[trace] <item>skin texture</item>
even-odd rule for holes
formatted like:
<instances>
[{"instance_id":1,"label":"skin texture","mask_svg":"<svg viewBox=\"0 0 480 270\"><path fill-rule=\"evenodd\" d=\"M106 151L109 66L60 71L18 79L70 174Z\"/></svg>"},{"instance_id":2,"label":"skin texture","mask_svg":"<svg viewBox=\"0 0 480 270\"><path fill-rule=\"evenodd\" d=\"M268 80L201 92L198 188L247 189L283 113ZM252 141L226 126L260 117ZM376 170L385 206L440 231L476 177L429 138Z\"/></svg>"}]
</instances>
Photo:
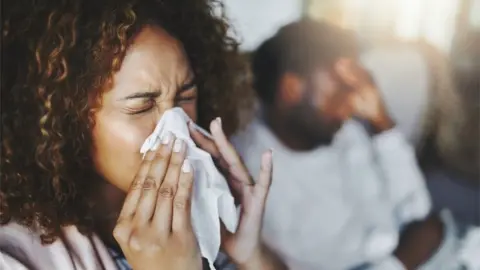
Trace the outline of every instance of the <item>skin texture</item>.
<instances>
[{"instance_id":1,"label":"skin texture","mask_svg":"<svg viewBox=\"0 0 480 270\"><path fill-rule=\"evenodd\" d=\"M168 269L201 269L202 263L197 243L191 226L190 213L190 204L193 182L193 171L189 162L185 160L186 151L184 143L169 134L156 152L148 152L133 182L124 204L116 227L113 233L132 268L137 269L158 269L159 265Z\"/></svg>"},{"instance_id":2,"label":"skin texture","mask_svg":"<svg viewBox=\"0 0 480 270\"><path fill-rule=\"evenodd\" d=\"M176 106L182 107L194 122L196 118L197 89L194 83L194 76L181 44L162 29L157 27L146 27L136 37L126 55L120 70L115 74L113 87L106 90L102 97L102 106L95 115L96 124L93 130L94 147L93 156L96 169L106 180L123 191L127 191L142 160L139 150L144 141L153 131L163 112Z\"/></svg>"}]
</instances>

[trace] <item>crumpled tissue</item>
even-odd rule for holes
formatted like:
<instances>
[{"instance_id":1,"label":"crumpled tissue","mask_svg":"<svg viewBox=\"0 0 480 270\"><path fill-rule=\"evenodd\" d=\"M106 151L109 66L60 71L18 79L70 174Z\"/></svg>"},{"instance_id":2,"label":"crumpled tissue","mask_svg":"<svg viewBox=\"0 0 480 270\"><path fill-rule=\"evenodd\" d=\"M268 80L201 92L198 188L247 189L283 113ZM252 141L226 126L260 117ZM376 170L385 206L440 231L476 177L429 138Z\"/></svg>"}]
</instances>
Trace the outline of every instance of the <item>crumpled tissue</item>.
<instances>
[{"instance_id":1,"label":"crumpled tissue","mask_svg":"<svg viewBox=\"0 0 480 270\"><path fill-rule=\"evenodd\" d=\"M148 136L141 148L140 152L145 155L147 151L157 149L161 143L161 139L168 131L185 142L187 146L187 156L194 170L194 184L191 209L192 225L195 234L200 248L201 255L208 260L211 269L215 269L213 264L219 252L221 242L220 225L220 218L229 232L235 232L238 224L238 216L233 197L226 181L222 174L218 171L212 159L210 154L197 147L193 140L191 139L187 123L191 120L185 112L180 108L174 108L169 110L165 111L152 134ZM196 129L208 136L208 132L202 129L194 124Z\"/></svg>"}]
</instances>

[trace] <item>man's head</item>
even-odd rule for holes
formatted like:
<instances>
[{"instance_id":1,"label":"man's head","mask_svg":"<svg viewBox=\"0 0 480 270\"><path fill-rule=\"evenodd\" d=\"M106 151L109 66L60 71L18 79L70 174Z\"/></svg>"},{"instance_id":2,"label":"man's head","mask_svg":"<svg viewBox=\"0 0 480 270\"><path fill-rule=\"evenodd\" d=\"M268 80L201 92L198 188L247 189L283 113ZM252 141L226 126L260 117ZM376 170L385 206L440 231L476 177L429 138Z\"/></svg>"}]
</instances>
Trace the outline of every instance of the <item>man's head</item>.
<instances>
[{"instance_id":1,"label":"man's head","mask_svg":"<svg viewBox=\"0 0 480 270\"><path fill-rule=\"evenodd\" d=\"M351 112L347 101L352 89L345 82L345 78L349 76L348 71L357 58L355 37L347 31L324 22L319 22L309 19L302 20L285 26L278 31L276 35L264 42L254 54L252 67L254 79L254 85L261 102L267 111L276 112L282 120L305 139L311 140L309 144L317 144L331 139L341 126L344 120L350 116Z\"/></svg>"}]
</instances>

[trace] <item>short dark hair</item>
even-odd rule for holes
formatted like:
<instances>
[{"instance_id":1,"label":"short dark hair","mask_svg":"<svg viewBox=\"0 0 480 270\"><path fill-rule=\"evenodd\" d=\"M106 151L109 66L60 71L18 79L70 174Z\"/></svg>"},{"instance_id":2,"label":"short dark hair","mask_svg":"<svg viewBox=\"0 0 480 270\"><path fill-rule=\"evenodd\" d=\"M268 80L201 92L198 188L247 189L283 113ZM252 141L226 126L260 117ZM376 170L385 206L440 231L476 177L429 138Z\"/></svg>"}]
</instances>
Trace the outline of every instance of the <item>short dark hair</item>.
<instances>
[{"instance_id":1,"label":"short dark hair","mask_svg":"<svg viewBox=\"0 0 480 270\"><path fill-rule=\"evenodd\" d=\"M355 58L357 55L357 45L356 38L351 32L326 22L306 18L301 20L287 25L283 27L272 37L259 46L252 59L253 84L258 96L263 103L272 104L275 99L279 80L285 72L292 72L302 76L307 76L316 69L323 66L327 67L340 57L351 57Z\"/></svg>"}]
</instances>

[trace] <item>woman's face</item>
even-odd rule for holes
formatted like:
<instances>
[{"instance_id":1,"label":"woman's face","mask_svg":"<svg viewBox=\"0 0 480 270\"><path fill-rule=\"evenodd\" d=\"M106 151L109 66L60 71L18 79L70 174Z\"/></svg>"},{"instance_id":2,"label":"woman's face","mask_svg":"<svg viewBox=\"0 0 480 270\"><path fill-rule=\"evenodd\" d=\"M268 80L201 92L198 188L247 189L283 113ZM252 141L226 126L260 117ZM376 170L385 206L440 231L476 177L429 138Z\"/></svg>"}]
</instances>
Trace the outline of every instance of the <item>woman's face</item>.
<instances>
[{"instance_id":1,"label":"woman's face","mask_svg":"<svg viewBox=\"0 0 480 270\"><path fill-rule=\"evenodd\" d=\"M164 111L176 106L182 107L192 120L196 122L196 111L197 91L194 81L194 76L182 46L178 41L159 27L147 26L136 35L124 59L120 70L115 74L112 87L104 91L101 101L101 107L95 115L95 126L93 130L93 138L94 142L93 157L97 172L109 182L121 190L126 191L134 177L141 162L142 156L139 151L144 141L153 131Z\"/></svg>"}]
</instances>

